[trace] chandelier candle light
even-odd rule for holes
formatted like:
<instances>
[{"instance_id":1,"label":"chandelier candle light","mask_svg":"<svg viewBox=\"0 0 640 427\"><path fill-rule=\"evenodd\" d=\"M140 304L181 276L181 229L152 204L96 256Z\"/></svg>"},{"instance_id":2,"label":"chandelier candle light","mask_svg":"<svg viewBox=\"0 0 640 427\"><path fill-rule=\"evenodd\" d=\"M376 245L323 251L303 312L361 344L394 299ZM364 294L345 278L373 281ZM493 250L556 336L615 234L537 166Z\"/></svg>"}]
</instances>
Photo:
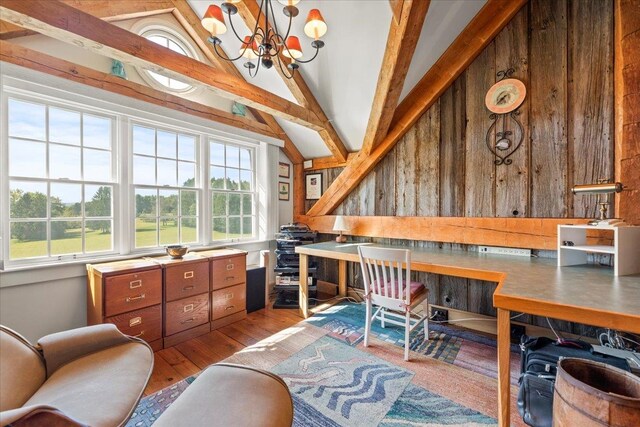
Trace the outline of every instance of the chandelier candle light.
<instances>
[{"instance_id":1,"label":"chandelier candle light","mask_svg":"<svg viewBox=\"0 0 640 427\"><path fill-rule=\"evenodd\" d=\"M292 20L299 14L299 10L294 6L301 0L277 0L284 6L283 12L289 19L288 27L284 36L279 33L277 24L274 18L273 0L261 0L259 13L252 34L242 37L237 33L233 23L232 16L238 12L236 4L242 0L231 0L223 2L220 6L213 4L209 6L202 19L202 26L212 34L207 40L212 43L217 56L229 61L235 61L243 58L247 59L244 65L252 78L257 74L261 65L269 70L276 60L283 74L289 79L293 78L295 72L299 67L299 63L308 63L314 60L325 43L319 39L326 33L328 28L319 10L314 8L309 12L304 29L305 34L313 39L311 46L317 50L311 59L302 61L303 52L299 38L290 34ZM228 58L218 47L223 41L217 36L226 33L225 14L235 36L241 43L238 57ZM283 64L279 54L289 59L288 64ZM264 21L264 27L260 24Z\"/></svg>"}]
</instances>

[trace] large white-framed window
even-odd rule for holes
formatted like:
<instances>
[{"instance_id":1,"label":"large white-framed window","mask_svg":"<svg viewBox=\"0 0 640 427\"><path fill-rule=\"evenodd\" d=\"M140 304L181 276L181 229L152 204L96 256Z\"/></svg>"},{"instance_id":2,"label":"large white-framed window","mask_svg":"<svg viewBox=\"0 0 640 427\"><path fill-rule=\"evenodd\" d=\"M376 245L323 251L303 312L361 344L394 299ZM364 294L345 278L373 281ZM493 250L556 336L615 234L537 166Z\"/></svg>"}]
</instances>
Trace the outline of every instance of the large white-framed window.
<instances>
[{"instance_id":1,"label":"large white-framed window","mask_svg":"<svg viewBox=\"0 0 640 427\"><path fill-rule=\"evenodd\" d=\"M114 252L114 235L114 191L117 183L114 177L114 141L115 117L93 111L11 94L6 99L8 154L8 202L9 212L5 232L8 237L8 260L18 262L41 261L45 259L70 259Z\"/></svg>"},{"instance_id":2,"label":"large white-framed window","mask_svg":"<svg viewBox=\"0 0 640 427\"><path fill-rule=\"evenodd\" d=\"M257 202L255 161L256 153L255 148L218 139L209 139L209 185L211 197L211 216L212 230L211 241L232 240L247 240L257 238L256 220Z\"/></svg>"},{"instance_id":3,"label":"large white-framed window","mask_svg":"<svg viewBox=\"0 0 640 427\"><path fill-rule=\"evenodd\" d=\"M199 243L199 202L201 198L201 191L198 172L199 145L197 135L141 123L133 122L131 126L132 160L132 181L134 189L134 249L152 248L179 243Z\"/></svg>"}]
</instances>

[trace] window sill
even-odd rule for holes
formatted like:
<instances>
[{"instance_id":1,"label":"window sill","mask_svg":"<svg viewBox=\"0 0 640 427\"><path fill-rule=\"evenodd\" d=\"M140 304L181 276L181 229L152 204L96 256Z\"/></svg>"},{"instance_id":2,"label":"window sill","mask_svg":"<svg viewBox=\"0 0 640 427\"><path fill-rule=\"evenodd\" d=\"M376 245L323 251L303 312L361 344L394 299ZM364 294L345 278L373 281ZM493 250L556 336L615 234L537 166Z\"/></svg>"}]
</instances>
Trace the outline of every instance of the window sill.
<instances>
[{"instance_id":1,"label":"window sill","mask_svg":"<svg viewBox=\"0 0 640 427\"><path fill-rule=\"evenodd\" d=\"M141 251L125 255L116 255L112 254L99 257L68 261L64 262L56 261L49 261L37 264L11 266L7 268L0 270L0 288L39 283L52 280L59 280L69 278L84 276L86 273L86 265L94 263L102 263L132 259L148 256L161 256L166 254L166 251L156 249L151 251ZM253 249L250 247L267 244L270 240L246 240L248 241L230 242L226 242L215 245L204 245L191 248L195 252L223 248L238 248L249 247L244 250L252 251L261 249L257 248ZM35 279L28 273L50 269L51 273L37 275ZM7 276L15 272L15 276L19 276L7 281Z\"/></svg>"}]
</instances>

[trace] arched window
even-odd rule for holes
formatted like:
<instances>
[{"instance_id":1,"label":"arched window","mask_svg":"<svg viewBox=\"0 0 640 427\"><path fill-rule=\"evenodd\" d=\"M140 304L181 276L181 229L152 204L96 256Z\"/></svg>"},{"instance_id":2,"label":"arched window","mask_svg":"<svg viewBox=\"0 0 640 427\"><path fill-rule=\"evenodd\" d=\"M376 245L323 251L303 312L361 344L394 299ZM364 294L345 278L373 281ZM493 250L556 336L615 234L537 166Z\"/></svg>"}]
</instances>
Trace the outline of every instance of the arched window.
<instances>
[{"instance_id":1,"label":"arched window","mask_svg":"<svg viewBox=\"0 0 640 427\"><path fill-rule=\"evenodd\" d=\"M171 30L159 27L147 28L139 34L149 40L180 54L193 58L197 58L195 51L181 36ZM167 89L173 92L178 92L182 93L191 91L195 88L187 83L149 70L143 69L141 73L143 77L149 84Z\"/></svg>"}]
</instances>

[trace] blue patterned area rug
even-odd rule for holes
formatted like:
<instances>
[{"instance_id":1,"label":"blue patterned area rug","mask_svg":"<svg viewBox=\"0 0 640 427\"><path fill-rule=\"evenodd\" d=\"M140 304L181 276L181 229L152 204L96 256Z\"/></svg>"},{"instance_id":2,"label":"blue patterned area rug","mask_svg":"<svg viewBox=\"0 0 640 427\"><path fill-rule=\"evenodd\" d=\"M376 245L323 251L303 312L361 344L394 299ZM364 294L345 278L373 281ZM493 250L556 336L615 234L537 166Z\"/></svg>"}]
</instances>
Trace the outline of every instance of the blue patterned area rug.
<instances>
[{"instance_id":1,"label":"blue patterned area rug","mask_svg":"<svg viewBox=\"0 0 640 427\"><path fill-rule=\"evenodd\" d=\"M364 308L360 305L342 304L333 307L255 344L228 358L226 362L242 364L272 371L281 376L289 386L294 402L294 427L367 426L483 426L496 424L497 408L497 384L488 369L485 373L481 366L495 366L495 344L489 338L432 324L431 340L426 344L418 332L411 339L411 362L403 361L403 334L388 328L384 329L374 325L370 346L365 348L362 343L363 333ZM149 427L195 378L191 377L142 400L128 426ZM492 352L476 351L475 346L484 346ZM514 425L521 425L516 419Z\"/></svg>"}]
</instances>

